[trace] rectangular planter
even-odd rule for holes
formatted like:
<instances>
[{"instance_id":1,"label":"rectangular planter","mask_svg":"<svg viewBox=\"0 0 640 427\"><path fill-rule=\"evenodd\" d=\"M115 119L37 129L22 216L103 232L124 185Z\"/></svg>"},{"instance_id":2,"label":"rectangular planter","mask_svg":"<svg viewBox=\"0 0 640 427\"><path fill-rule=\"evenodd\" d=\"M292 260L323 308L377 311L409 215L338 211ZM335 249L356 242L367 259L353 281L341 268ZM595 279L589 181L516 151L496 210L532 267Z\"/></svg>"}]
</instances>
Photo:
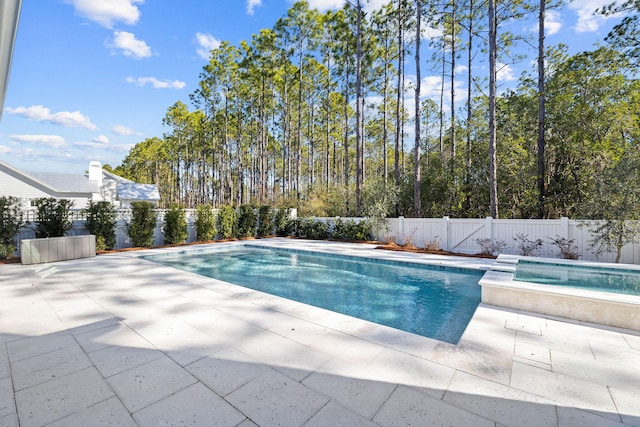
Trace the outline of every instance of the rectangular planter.
<instances>
[{"instance_id":1,"label":"rectangular planter","mask_svg":"<svg viewBox=\"0 0 640 427\"><path fill-rule=\"evenodd\" d=\"M20 247L21 261L23 265L35 264L75 259L93 257L96 255L95 241L95 235L82 235L80 236L70 236L50 238L34 239L29 239L21 240Z\"/></svg>"}]
</instances>

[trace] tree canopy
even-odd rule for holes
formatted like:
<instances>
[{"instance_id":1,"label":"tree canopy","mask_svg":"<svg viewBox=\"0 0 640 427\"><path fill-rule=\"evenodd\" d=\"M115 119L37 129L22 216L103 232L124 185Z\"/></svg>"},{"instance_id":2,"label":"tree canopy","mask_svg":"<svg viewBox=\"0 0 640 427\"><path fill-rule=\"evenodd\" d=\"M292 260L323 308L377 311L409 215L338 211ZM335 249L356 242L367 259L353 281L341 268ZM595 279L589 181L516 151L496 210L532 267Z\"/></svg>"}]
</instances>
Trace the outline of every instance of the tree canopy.
<instances>
[{"instance_id":1,"label":"tree canopy","mask_svg":"<svg viewBox=\"0 0 640 427\"><path fill-rule=\"evenodd\" d=\"M562 2L492 0L496 66L516 59L545 65L544 74L535 69L522 75L516 86L489 94L489 76L478 73L488 65L488 10L478 0L394 0L375 13L364 13L361 1L346 2L343 8L322 13L309 8L307 1L299 1L272 27L235 46L226 41L211 51L208 64L203 67L198 87L191 95L191 107L179 101L169 107L163 120L167 133L139 142L114 171L133 180L158 184L163 204L193 207L204 203L214 206L247 204L297 207L310 215L379 215L478 217L490 215L494 202L502 217L568 217L603 218L600 200L638 210L638 197L615 201L611 198L626 197L620 183L638 181L639 169L627 166L638 158L640 98L634 55L635 32L623 40L610 35L608 44L570 56L565 46L545 46L543 60L514 57L513 46L522 42L499 25L539 11L542 7L562 7ZM440 98L419 98L413 78L416 70L440 76ZM464 58L467 71L464 79L466 102L456 102L456 65ZM430 38L433 56L418 55L424 30L437 35ZM621 25L633 25L637 18L638 2L625 2L627 16ZM544 122L540 128L539 105L544 98ZM538 157L540 135L545 141L542 159ZM612 6L601 13L621 12Z\"/></svg>"}]
</instances>

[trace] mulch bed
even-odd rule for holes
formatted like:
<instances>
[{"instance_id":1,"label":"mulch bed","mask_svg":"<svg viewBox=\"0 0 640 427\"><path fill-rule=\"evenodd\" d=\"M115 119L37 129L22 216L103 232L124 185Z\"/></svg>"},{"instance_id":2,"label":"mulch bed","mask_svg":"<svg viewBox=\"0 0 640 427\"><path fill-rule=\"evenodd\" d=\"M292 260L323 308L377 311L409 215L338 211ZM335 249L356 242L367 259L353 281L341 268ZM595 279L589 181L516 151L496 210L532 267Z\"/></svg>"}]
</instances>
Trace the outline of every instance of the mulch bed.
<instances>
[{"instance_id":1,"label":"mulch bed","mask_svg":"<svg viewBox=\"0 0 640 427\"><path fill-rule=\"evenodd\" d=\"M443 255L448 256L453 256L468 257L490 259L494 259L497 257L493 256L480 254L465 254L440 250L436 250L423 248L419 248L414 246L403 246L392 242L381 245L377 246L376 249L388 250L392 251L407 252L423 254Z\"/></svg>"},{"instance_id":2,"label":"mulch bed","mask_svg":"<svg viewBox=\"0 0 640 427\"><path fill-rule=\"evenodd\" d=\"M408 245L403 246L399 245L394 242L364 241L355 241L349 243L358 243L377 244L376 249L394 251L424 254L469 257L490 259L494 259L497 257L478 254L464 254L440 250L426 249ZM150 248L142 247L137 247L117 249L97 251L97 255L122 252L136 251L161 248L172 247L191 246L196 245L245 240L255 240L255 238L244 238L242 239L227 239L211 241L203 241L161 246L154 246ZM0 259L0 265L5 264L13 264L22 262L19 256L5 259ZM293 239L298 239L294 237L287 237Z\"/></svg>"}]
</instances>

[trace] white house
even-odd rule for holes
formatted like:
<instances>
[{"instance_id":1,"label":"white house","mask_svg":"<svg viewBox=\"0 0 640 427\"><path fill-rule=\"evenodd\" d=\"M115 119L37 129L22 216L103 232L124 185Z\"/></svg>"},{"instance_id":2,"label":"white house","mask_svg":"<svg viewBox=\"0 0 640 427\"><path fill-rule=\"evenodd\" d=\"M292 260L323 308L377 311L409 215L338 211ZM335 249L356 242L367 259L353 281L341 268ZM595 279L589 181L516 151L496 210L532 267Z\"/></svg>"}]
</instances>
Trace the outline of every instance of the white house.
<instances>
[{"instance_id":1,"label":"white house","mask_svg":"<svg viewBox=\"0 0 640 427\"><path fill-rule=\"evenodd\" d=\"M62 199L68 199L74 202L74 208L81 209L86 207L90 201L109 201L117 208L128 208L133 201L148 201L155 204L161 199L157 186L152 184L138 184L103 170L100 162L92 161L89 165L88 173L83 175L78 174L30 172L21 171L5 163L0 162L0 196L13 196L21 199L24 208L28 209L34 199L45 197L52 197Z\"/></svg>"}]
</instances>

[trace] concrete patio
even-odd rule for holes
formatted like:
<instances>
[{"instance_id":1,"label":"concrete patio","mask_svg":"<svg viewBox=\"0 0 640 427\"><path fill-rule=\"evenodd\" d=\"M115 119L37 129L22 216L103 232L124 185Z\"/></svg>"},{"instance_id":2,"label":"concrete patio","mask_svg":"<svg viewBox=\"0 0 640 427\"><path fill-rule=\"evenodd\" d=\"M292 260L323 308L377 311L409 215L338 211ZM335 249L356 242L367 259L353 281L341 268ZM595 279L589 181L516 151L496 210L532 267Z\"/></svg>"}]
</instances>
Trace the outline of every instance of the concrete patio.
<instances>
[{"instance_id":1,"label":"concrete patio","mask_svg":"<svg viewBox=\"0 0 640 427\"><path fill-rule=\"evenodd\" d=\"M640 426L640 333L584 324L480 305L458 345L448 344L138 259L140 255L172 250L195 250L195 247L109 254L87 259L28 266L16 264L0 265L0 426L153 426L164 425L239 426L414 426L437 425L466 426ZM309 248L348 254L369 254L392 259L419 258L428 262L482 269L488 261L468 258L451 258L380 251L368 245L269 239L251 243Z\"/></svg>"}]
</instances>

